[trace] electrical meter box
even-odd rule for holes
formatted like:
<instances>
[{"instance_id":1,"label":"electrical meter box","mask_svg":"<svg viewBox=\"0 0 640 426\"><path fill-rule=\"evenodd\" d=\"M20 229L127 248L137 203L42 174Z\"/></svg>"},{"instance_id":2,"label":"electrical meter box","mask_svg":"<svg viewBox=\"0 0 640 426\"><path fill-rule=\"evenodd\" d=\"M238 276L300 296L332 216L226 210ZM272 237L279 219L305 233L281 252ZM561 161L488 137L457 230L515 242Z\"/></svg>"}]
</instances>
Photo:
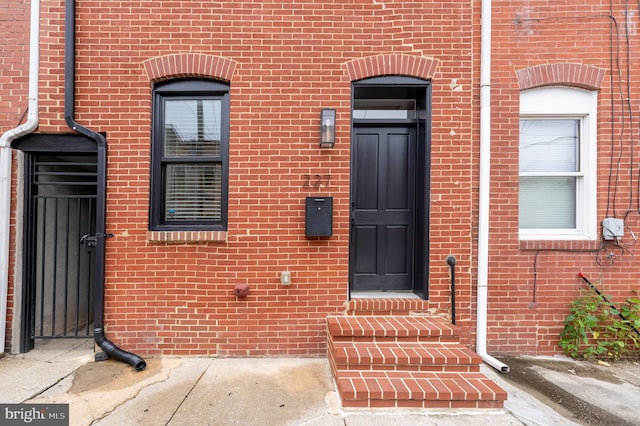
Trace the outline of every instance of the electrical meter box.
<instances>
[{"instance_id":1,"label":"electrical meter box","mask_svg":"<svg viewBox=\"0 0 640 426\"><path fill-rule=\"evenodd\" d=\"M622 238L624 235L624 223L623 219L615 218L605 218L602 222L602 228L603 238L606 240L612 240Z\"/></svg>"},{"instance_id":2,"label":"electrical meter box","mask_svg":"<svg viewBox=\"0 0 640 426\"><path fill-rule=\"evenodd\" d=\"M325 237L332 236L333 201L333 197L306 197L306 222L305 237Z\"/></svg>"}]
</instances>

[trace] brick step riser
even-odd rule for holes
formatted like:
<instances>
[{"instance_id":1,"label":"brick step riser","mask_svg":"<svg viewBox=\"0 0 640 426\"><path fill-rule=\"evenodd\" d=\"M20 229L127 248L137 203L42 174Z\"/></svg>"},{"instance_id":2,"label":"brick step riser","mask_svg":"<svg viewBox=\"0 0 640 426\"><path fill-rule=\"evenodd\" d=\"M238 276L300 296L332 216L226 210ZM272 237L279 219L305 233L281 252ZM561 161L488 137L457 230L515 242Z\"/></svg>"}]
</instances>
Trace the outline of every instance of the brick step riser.
<instances>
[{"instance_id":1,"label":"brick step riser","mask_svg":"<svg viewBox=\"0 0 640 426\"><path fill-rule=\"evenodd\" d=\"M393 336L406 337L416 336L429 337L446 336L459 338L456 328L440 320L434 318L413 316L366 316L350 316L328 317L327 321L329 334L339 337L348 335L377 337L380 336L389 337Z\"/></svg>"},{"instance_id":2,"label":"brick step riser","mask_svg":"<svg viewBox=\"0 0 640 426\"><path fill-rule=\"evenodd\" d=\"M413 340L409 341L404 340L378 341L371 339L358 338L358 342L351 339L335 339L329 335L327 341L330 348L347 349L351 351L362 352L362 356L366 357L366 351L373 351L376 355L383 351L389 351L393 353L397 352L396 357L403 358L409 356L413 359L432 358L431 356L424 356L420 357L415 355L437 353L436 359L444 359L455 358L462 361L467 360L476 363L482 363L481 358L464 346L458 341L417 341ZM408 355L411 351L414 355Z\"/></svg>"},{"instance_id":3,"label":"brick step riser","mask_svg":"<svg viewBox=\"0 0 640 426\"><path fill-rule=\"evenodd\" d=\"M411 311L349 311L345 313L348 316L408 316L414 313Z\"/></svg>"},{"instance_id":4,"label":"brick step riser","mask_svg":"<svg viewBox=\"0 0 640 426\"><path fill-rule=\"evenodd\" d=\"M421 406L432 406L438 404L443 404L459 406L464 403L471 407L481 404L502 403L506 398L506 394L500 389L495 387L485 379L480 379L478 374L470 374L465 379L465 373L457 374L445 373L441 376L435 376L431 373L390 373L390 380L385 380L375 373L362 372L365 376L359 380L353 371L338 375L336 381L344 406L356 406L351 404L357 404L361 406L379 406L384 400L388 406L403 406L412 405L419 401ZM367 390L356 390L362 386L363 380L371 382ZM419 378L421 374L432 378ZM391 385L394 381L398 383L398 387ZM416 380L412 374L417 374Z\"/></svg>"},{"instance_id":5,"label":"brick step riser","mask_svg":"<svg viewBox=\"0 0 640 426\"><path fill-rule=\"evenodd\" d=\"M337 371L346 370L373 371L371 370L400 371L411 371L434 372L480 372L480 367L476 365L437 364L393 364L389 363L383 364L370 364L348 363L342 363L338 361L334 364Z\"/></svg>"},{"instance_id":6,"label":"brick step riser","mask_svg":"<svg viewBox=\"0 0 640 426\"><path fill-rule=\"evenodd\" d=\"M395 392L389 395L371 395L371 392L355 393L339 389L339 393L344 407L354 408L361 407L377 408L386 407L409 408L503 408L505 397L493 395L478 395L456 396L452 394L441 394L437 396L425 397L417 395L410 398L399 398ZM336 376L336 381L340 381L340 376Z\"/></svg>"},{"instance_id":7,"label":"brick step riser","mask_svg":"<svg viewBox=\"0 0 640 426\"><path fill-rule=\"evenodd\" d=\"M393 342L404 343L402 342L411 343L459 343L459 338L456 336L360 336L338 335L331 335L330 338L335 342L379 342L386 343Z\"/></svg>"},{"instance_id":8,"label":"brick step riser","mask_svg":"<svg viewBox=\"0 0 640 426\"><path fill-rule=\"evenodd\" d=\"M417 368L433 368L439 371L449 369L452 371L478 371L481 365L471 360L461 360L458 358L450 358L443 360L439 359L435 360L424 358L422 360L414 359L404 360L399 360L391 358L385 359L371 359L363 357L352 357L336 356L334 351L332 355L335 363L339 370L354 369L377 369L404 370L413 370Z\"/></svg>"},{"instance_id":9,"label":"brick step riser","mask_svg":"<svg viewBox=\"0 0 640 426\"><path fill-rule=\"evenodd\" d=\"M365 399L361 400L343 400L342 404L344 408L397 408L436 409L503 409L503 401L455 401L439 400L435 401L425 400L402 400L386 399L372 400Z\"/></svg>"},{"instance_id":10,"label":"brick step riser","mask_svg":"<svg viewBox=\"0 0 640 426\"><path fill-rule=\"evenodd\" d=\"M336 351L335 347L331 341L329 344L328 351L330 358L336 366L336 370L346 370L350 369L365 370L373 369L378 370L387 369L392 370L421 371L431 371L476 372L480 370L481 360L470 356L458 355L453 355L449 357L438 356L437 358L430 356L429 348L424 348L424 356L420 357L418 356L409 358L405 356L391 357L382 357L376 356L372 358L369 353L363 352L355 356L345 355L344 351L340 350ZM340 354L336 356L336 352Z\"/></svg>"}]
</instances>

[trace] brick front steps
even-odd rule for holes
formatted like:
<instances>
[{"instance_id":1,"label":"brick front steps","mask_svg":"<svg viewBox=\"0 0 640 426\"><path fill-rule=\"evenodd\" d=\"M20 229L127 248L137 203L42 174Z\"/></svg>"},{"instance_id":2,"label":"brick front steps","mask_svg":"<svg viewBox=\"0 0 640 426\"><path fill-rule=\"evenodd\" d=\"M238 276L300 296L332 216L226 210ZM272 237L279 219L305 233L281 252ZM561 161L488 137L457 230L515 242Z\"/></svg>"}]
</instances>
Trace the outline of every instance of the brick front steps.
<instances>
[{"instance_id":1,"label":"brick front steps","mask_svg":"<svg viewBox=\"0 0 640 426\"><path fill-rule=\"evenodd\" d=\"M330 363L344 408L374 408L379 407L412 408L502 408L507 393L479 372L481 358L460 344L455 327L438 318L412 315L403 312L399 314L387 315L352 315L328 317L328 354Z\"/></svg>"},{"instance_id":2,"label":"brick front steps","mask_svg":"<svg viewBox=\"0 0 640 426\"><path fill-rule=\"evenodd\" d=\"M376 370L399 371L460 372L479 372L481 360L479 356L454 344L410 342L399 344L395 342L382 342L378 343L368 342L333 342L331 349L333 350L333 360L336 370Z\"/></svg>"}]
</instances>

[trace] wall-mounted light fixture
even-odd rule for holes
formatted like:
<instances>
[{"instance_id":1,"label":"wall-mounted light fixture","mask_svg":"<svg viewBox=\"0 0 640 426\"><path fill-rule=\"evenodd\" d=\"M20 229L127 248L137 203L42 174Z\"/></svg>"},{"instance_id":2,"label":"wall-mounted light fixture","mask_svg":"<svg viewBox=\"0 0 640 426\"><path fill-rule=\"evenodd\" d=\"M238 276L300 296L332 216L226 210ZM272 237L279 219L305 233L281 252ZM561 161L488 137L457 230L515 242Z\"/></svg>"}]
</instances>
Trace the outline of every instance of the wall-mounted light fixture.
<instances>
[{"instance_id":1,"label":"wall-mounted light fixture","mask_svg":"<svg viewBox=\"0 0 640 426\"><path fill-rule=\"evenodd\" d=\"M335 141L336 109L322 109L321 114L320 139L320 148L333 148Z\"/></svg>"}]
</instances>

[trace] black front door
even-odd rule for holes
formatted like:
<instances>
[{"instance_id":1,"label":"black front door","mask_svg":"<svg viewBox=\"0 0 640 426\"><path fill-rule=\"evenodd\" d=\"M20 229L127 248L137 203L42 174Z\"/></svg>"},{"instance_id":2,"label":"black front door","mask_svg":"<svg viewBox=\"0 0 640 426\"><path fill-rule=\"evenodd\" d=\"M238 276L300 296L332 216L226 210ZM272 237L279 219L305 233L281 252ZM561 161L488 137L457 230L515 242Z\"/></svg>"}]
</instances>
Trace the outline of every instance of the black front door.
<instances>
[{"instance_id":1,"label":"black front door","mask_svg":"<svg viewBox=\"0 0 640 426\"><path fill-rule=\"evenodd\" d=\"M350 279L352 291L395 291L414 290L415 213L416 173L416 129L409 127L354 127L352 154L352 183L351 208Z\"/></svg>"}]
</instances>

